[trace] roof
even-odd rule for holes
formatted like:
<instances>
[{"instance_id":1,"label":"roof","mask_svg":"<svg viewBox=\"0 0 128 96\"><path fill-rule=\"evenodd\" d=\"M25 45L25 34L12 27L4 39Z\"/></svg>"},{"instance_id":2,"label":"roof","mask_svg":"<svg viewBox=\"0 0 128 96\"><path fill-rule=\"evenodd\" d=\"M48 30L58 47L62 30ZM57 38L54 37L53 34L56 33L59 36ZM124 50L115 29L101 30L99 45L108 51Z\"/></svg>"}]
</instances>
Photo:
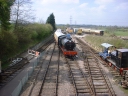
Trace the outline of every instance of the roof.
<instances>
[{"instance_id":1,"label":"roof","mask_svg":"<svg viewBox=\"0 0 128 96\"><path fill-rule=\"evenodd\" d=\"M117 49L118 51L123 52L128 52L128 49Z\"/></svg>"},{"instance_id":2,"label":"roof","mask_svg":"<svg viewBox=\"0 0 128 96\"><path fill-rule=\"evenodd\" d=\"M113 45L106 43L102 43L101 45L106 48L112 47Z\"/></svg>"}]
</instances>

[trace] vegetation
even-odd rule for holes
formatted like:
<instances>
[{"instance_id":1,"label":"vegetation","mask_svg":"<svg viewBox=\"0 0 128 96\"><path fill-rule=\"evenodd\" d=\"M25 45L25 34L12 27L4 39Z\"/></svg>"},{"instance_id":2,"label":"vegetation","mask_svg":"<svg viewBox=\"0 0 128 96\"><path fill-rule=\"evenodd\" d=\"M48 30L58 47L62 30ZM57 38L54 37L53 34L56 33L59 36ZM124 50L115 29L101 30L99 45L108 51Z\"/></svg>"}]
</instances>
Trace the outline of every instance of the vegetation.
<instances>
[{"instance_id":1,"label":"vegetation","mask_svg":"<svg viewBox=\"0 0 128 96\"><path fill-rule=\"evenodd\" d=\"M8 66L9 62L10 59L15 57L17 55L24 51L30 47L40 42L44 39L48 37L53 31L53 26L51 26L51 24L32 23L33 19L33 16L28 15L26 16L25 17L26 11L29 15L29 11L27 11L27 5L30 4L29 0L1 0L0 3L0 9L2 14L0 14L0 49L0 61L2 61L2 68L4 68ZM26 8L24 11L22 7L22 6L26 6ZM10 14L14 14L12 15L10 20ZM55 29L55 25L54 23L54 27ZM53 13L52 16L54 16ZM28 7L30 8L29 5ZM55 23L55 18L54 21ZM22 11L22 15L21 13ZM11 23L10 21L11 19ZM10 10L11 9L13 10ZM27 19L28 18L30 19Z\"/></svg>"},{"instance_id":2,"label":"vegetation","mask_svg":"<svg viewBox=\"0 0 128 96\"><path fill-rule=\"evenodd\" d=\"M53 30L56 30L55 22L55 18L53 13L51 14L50 15L47 19L46 24L51 24L53 28Z\"/></svg>"},{"instance_id":3,"label":"vegetation","mask_svg":"<svg viewBox=\"0 0 128 96\"><path fill-rule=\"evenodd\" d=\"M128 36L128 28L126 27L106 27L105 30L106 33L110 35L121 36Z\"/></svg>"},{"instance_id":4,"label":"vegetation","mask_svg":"<svg viewBox=\"0 0 128 96\"><path fill-rule=\"evenodd\" d=\"M128 48L128 44L127 40L123 40L118 37L117 38L114 34L114 36L110 34L106 33L105 34L104 36L103 36L89 35L85 37L85 40L98 50L101 51L102 49L101 48L101 44L104 43L108 43L113 45L117 47L118 48Z\"/></svg>"},{"instance_id":5,"label":"vegetation","mask_svg":"<svg viewBox=\"0 0 128 96\"><path fill-rule=\"evenodd\" d=\"M1 30L8 30L9 28L10 22L9 24L10 16L10 8L13 4L14 0L0 0L0 18Z\"/></svg>"},{"instance_id":6,"label":"vegetation","mask_svg":"<svg viewBox=\"0 0 128 96\"><path fill-rule=\"evenodd\" d=\"M2 61L2 67L6 65L5 64L9 61L6 61L10 58L15 57L13 56L17 55L30 47L38 43L44 39L52 33L53 29L51 25L49 24L40 24L36 23L34 24L29 24L26 26L20 26L17 31L17 32L6 31L2 31L0 35L0 46L1 44L0 48L1 52L0 50L0 58Z\"/></svg>"}]
</instances>

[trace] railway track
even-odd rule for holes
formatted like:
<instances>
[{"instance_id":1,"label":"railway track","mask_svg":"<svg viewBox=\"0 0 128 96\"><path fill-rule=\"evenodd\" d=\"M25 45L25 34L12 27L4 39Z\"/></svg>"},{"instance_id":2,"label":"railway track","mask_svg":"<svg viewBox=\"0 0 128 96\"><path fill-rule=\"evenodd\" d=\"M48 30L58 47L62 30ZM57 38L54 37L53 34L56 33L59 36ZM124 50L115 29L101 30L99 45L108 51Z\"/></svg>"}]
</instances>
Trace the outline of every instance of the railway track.
<instances>
[{"instance_id":1,"label":"railway track","mask_svg":"<svg viewBox=\"0 0 128 96\"><path fill-rule=\"evenodd\" d=\"M84 68L83 72L85 75L88 82L91 87L90 89L92 90L92 94L94 94L90 96L116 96L115 92L114 91L110 82L105 73L100 66L99 63L98 59L96 58L94 54L88 46L80 42L80 41L81 40L77 39L80 43L78 43L82 45L80 45L82 48L82 54L84 61L84 66L85 70Z\"/></svg>"},{"instance_id":2,"label":"railway track","mask_svg":"<svg viewBox=\"0 0 128 96\"><path fill-rule=\"evenodd\" d=\"M53 95L57 96L58 92L58 80L59 66L59 56L61 55L58 55L58 50L57 46L54 45L54 47L52 53L50 57L50 59L45 72L43 78L40 90L38 96L40 96L44 95L49 96ZM55 69L57 70L53 70L53 68Z\"/></svg>"},{"instance_id":3,"label":"railway track","mask_svg":"<svg viewBox=\"0 0 128 96\"><path fill-rule=\"evenodd\" d=\"M31 80L32 85L29 92L26 94L24 95L31 96L45 96L43 95L48 96L58 96L58 83L59 73L60 53L58 50L58 48L55 43L54 45L50 47L43 58L41 63L39 65L36 70L37 70L37 71L33 78L35 78L32 82Z\"/></svg>"},{"instance_id":4,"label":"railway track","mask_svg":"<svg viewBox=\"0 0 128 96\"><path fill-rule=\"evenodd\" d=\"M78 41L84 45L88 46L90 48L90 52L93 53L94 56L99 60L102 65L104 65L104 67L107 67L111 73L115 78L122 78L120 74L119 75L119 70L115 70L112 66L111 68L108 63L104 61L99 57L99 53L87 44L86 44L81 40L77 38Z\"/></svg>"},{"instance_id":5,"label":"railway track","mask_svg":"<svg viewBox=\"0 0 128 96\"><path fill-rule=\"evenodd\" d=\"M89 83L87 79L84 74L79 65L75 60L75 59L74 57L74 61L69 60L71 59L66 59L65 57L65 59L68 65L70 71L69 71L71 76L73 85L75 90L75 96L81 96L79 95L85 96L83 95L87 96L85 95L89 96L93 96L93 91L90 84Z\"/></svg>"},{"instance_id":6,"label":"railway track","mask_svg":"<svg viewBox=\"0 0 128 96\"><path fill-rule=\"evenodd\" d=\"M0 88L1 88L14 78L15 78L16 75L20 72L21 72L25 65L29 63L29 61L35 57L36 56L29 55L29 53L26 57L22 57L22 60L21 61L17 63L12 66L11 66L6 69L2 70L2 72L0 74ZM53 43L53 38L44 43L44 45L43 45L38 49L35 51L42 52L52 43Z\"/></svg>"}]
</instances>

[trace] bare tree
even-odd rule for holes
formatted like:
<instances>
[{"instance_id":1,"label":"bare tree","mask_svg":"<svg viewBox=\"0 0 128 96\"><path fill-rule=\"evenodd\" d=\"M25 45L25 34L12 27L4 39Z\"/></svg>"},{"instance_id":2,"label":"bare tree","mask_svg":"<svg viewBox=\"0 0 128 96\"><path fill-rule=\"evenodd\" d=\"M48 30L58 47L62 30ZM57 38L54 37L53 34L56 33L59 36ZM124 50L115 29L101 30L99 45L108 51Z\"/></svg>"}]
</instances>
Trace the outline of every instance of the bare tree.
<instances>
[{"instance_id":1,"label":"bare tree","mask_svg":"<svg viewBox=\"0 0 128 96\"><path fill-rule=\"evenodd\" d=\"M15 0L14 4L11 9L12 10L11 13L11 20L15 25L14 30L16 30L21 23L23 25L29 23L33 21L35 17L34 16L31 4L32 4L31 0Z\"/></svg>"}]
</instances>

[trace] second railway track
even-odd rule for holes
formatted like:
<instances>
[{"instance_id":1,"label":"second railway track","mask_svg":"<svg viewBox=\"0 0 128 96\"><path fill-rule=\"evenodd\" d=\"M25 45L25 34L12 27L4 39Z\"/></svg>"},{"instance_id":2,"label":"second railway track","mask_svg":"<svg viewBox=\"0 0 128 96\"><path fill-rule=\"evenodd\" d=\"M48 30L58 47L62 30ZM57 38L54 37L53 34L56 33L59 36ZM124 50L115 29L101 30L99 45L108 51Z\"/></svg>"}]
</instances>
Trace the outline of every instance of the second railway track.
<instances>
[{"instance_id":1,"label":"second railway track","mask_svg":"<svg viewBox=\"0 0 128 96\"><path fill-rule=\"evenodd\" d=\"M27 94L24 95L31 96L58 96L58 86L59 70L59 66L60 52L58 51L58 47L54 44L56 43L52 44L50 48L47 49L47 51L43 57L41 61L43 62L41 63L40 63L36 70L37 70L37 71L34 77L32 78L36 78L32 80L34 81L31 81L32 85L27 93Z\"/></svg>"},{"instance_id":2,"label":"second railway track","mask_svg":"<svg viewBox=\"0 0 128 96\"><path fill-rule=\"evenodd\" d=\"M83 70L84 73L86 77L88 82L89 82L89 84L91 87L93 93L94 94L90 96L116 96L116 95L108 78L107 77L107 76L103 70L100 66L100 65L97 58L95 57L93 52L91 50L86 44L80 43L80 41L81 40L77 39L82 49L82 55L84 60L84 64L83 65L85 69L85 71Z\"/></svg>"}]
</instances>

